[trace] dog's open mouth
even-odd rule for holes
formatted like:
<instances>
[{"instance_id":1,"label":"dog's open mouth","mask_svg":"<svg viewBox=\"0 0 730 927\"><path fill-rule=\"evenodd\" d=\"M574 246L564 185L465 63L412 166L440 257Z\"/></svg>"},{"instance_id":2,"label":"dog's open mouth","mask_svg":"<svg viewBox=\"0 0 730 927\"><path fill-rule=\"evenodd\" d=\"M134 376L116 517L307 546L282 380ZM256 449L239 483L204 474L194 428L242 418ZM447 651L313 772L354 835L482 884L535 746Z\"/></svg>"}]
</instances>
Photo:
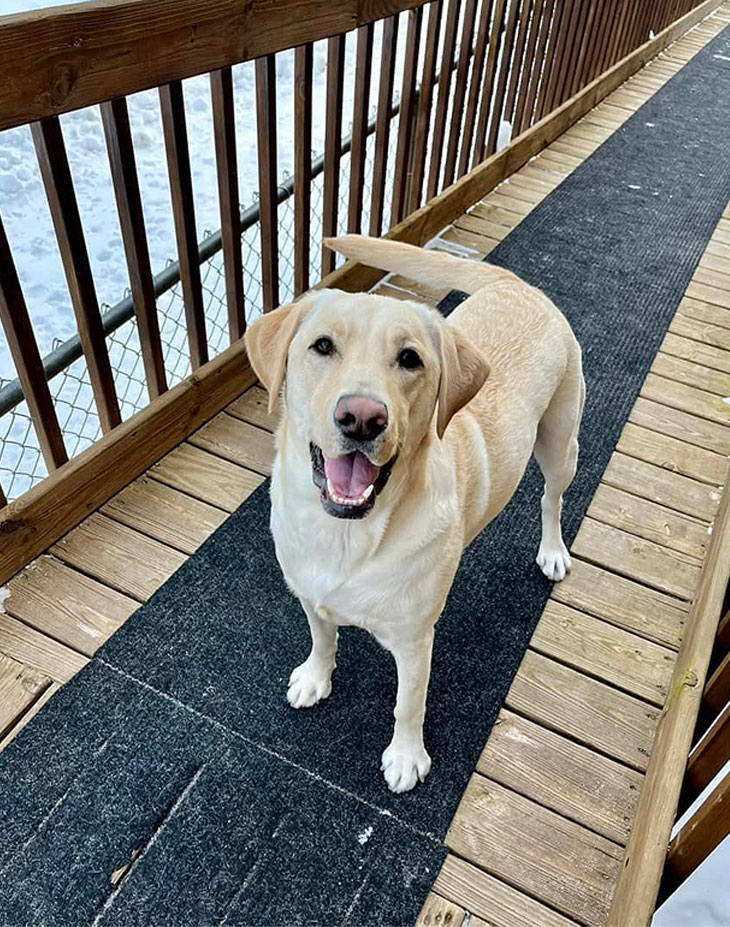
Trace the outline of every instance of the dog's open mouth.
<instances>
[{"instance_id":1,"label":"dog's open mouth","mask_svg":"<svg viewBox=\"0 0 730 927\"><path fill-rule=\"evenodd\" d=\"M310 444L310 451L314 484L320 489L322 505L327 513L340 518L362 518L373 508L376 498L386 485L396 458L395 456L381 467L373 464L366 455L359 451L328 459L317 445Z\"/></svg>"}]
</instances>

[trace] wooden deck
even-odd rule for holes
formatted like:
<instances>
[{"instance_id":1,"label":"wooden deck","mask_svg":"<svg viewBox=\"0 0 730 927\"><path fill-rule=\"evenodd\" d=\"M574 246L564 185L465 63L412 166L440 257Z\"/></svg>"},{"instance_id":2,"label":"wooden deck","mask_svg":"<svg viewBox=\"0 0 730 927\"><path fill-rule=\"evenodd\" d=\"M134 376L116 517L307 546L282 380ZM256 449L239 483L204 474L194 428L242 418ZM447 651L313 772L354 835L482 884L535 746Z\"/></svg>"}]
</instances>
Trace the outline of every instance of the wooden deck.
<instances>
[{"instance_id":1,"label":"wooden deck","mask_svg":"<svg viewBox=\"0 0 730 927\"><path fill-rule=\"evenodd\" d=\"M450 853L421 915L422 924L460 924L468 910L472 924L529 925L602 924L606 918L686 618L698 579L730 454L730 350L730 206L720 221L647 378L573 546L573 573L555 588L446 838ZM0 749L268 475L273 460L273 420L266 412L265 392L254 386L10 581L0 606ZM483 257L553 189L714 36L730 23L730 3L643 69L439 237L435 246ZM379 286L383 293L435 303L445 294L394 276Z\"/></svg>"}]
</instances>

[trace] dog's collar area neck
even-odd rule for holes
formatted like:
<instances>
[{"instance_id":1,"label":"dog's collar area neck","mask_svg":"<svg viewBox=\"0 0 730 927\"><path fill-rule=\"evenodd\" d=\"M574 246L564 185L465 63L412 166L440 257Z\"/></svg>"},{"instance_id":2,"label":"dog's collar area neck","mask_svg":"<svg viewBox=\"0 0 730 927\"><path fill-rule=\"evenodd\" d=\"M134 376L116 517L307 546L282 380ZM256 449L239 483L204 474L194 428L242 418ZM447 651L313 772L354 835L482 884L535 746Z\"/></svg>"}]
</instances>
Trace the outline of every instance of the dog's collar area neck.
<instances>
[{"instance_id":1,"label":"dog's collar area neck","mask_svg":"<svg viewBox=\"0 0 730 927\"><path fill-rule=\"evenodd\" d=\"M320 501L325 511L334 517L348 519L359 519L365 517L372 509L378 496L385 488L396 460L397 454L381 467L377 468L377 475L369 485L356 498L346 497L338 494L336 488L327 476L326 469L325 456L321 448L310 442L310 453L313 483L320 491ZM342 457L354 457L362 452L356 452ZM353 460L350 465L355 466L357 462Z\"/></svg>"}]
</instances>

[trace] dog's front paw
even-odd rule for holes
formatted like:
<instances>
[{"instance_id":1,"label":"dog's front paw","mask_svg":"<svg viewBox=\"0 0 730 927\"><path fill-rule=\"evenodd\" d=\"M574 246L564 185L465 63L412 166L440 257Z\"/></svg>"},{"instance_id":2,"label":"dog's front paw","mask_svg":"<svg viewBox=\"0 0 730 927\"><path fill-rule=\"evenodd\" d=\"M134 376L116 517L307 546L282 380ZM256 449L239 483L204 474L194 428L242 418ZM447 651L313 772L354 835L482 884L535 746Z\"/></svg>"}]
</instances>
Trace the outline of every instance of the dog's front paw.
<instances>
[{"instance_id":1,"label":"dog's front paw","mask_svg":"<svg viewBox=\"0 0 730 927\"><path fill-rule=\"evenodd\" d=\"M331 692L331 679L332 669L307 660L292 671L289 681L287 695L287 700L292 707L297 709L311 707L329 696Z\"/></svg>"},{"instance_id":2,"label":"dog's front paw","mask_svg":"<svg viewBox=\"0 0 730 927\"><path fill-rule=\"evenodd\" d=\"M382 762L381 769L390 790L397 793L401 793L413 789L418 780L423 781L431 769L431 759L423 746L417 747L404 746L391 742L382 755Z\"/></svg>"},{"instance_id":3,"label":"dog's front paw","mask_svg":"<svg viewBox=\"0 0 730 927\"><path fill-rule=\"evenodd\" d=\"M551 546L541 543L536 560L542 571L547 578L554 582L562 581L571 569L571 559L568 551L565 545L561 540L557 546Z\"/></svg>"}]
</instances>

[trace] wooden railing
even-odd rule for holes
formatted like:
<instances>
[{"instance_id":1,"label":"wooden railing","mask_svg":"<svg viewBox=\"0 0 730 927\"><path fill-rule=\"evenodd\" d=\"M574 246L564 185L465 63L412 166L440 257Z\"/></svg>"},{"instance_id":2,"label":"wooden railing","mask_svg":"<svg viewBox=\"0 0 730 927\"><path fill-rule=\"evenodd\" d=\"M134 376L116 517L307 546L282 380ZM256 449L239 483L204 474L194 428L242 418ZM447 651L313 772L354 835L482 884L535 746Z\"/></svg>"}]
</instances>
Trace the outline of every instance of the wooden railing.
<instances>
[{"instance_id":1,"label":"wooden railing","mask_svg":"<svg viewBox=\"0 0 730 927\"><path fill-rule=\"evenodd\" d=\"M279 302L276 52L295 47L295 293L310 286L312 86L313 41L328 40L322 234L333 234L339 227L339 187L342 150L345 33L358 29L346 228L361 230L370 86L379 82L368 231L422 244L548 143L665 46L719 4L718 0L357 0L97 0L0 19L0 54L13 76L0 84L0 129L30 123L103 436L70 462L8 241L0 219L0 318L50 477L7 506L0 488L0 583L229 401L252 379L241 340L245 325L232 66L255 58L263 310L271 310ZM123 422L59 118L61 113L98 104L101 110L150 402L147 408ZM151 87L159 90L192 377L168 390L134 151L125 96ZM230 348L210 359L195 221L182 78L210 72ZM320 269L326 283L354 289L371 286L380 272L355 266L334 270L334 254L323 250ZM399 32L405 43L392 185L386 191L389 138L395 95L394 65ZM381 61L373 63L374 25L382 20ZM496 152L505 124L510 124L511 144Z\"/></svg>"}]
</instances>

